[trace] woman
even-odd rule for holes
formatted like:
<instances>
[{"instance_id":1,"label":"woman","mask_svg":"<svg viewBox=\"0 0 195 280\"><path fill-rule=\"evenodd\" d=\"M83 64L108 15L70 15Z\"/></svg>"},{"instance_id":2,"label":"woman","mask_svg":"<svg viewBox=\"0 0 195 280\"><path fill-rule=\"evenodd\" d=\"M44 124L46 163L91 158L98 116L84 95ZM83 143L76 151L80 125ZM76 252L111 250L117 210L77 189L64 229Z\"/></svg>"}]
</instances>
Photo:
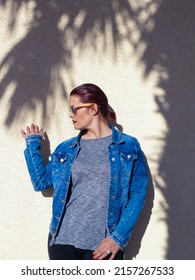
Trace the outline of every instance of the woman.
<instances>
[{"instance_id":1,"label":"woman","mask_svg":"<svg viewBox=\"0 0 195 280\"><path fill-rule=\"evenodd\" d=\"M51 187L54 187L52 217L49 236L48 247L50 259L96 259L123 259L123 251L127 244L144 203L148 180L146 166L143 155L138 142L135 138L120 132L108 123L108 101L106 96L100 88L93 84L83 84L72 90L69 100L70 115L74 128L80 132L76 137L66 140L59 145L51 156L50 162L45 167L40 152L43 130L33 124L20 132L26 141L27 147L25 151L25 156L28 168L35 191L42 191Z\"/></svg>"}]
</instances>

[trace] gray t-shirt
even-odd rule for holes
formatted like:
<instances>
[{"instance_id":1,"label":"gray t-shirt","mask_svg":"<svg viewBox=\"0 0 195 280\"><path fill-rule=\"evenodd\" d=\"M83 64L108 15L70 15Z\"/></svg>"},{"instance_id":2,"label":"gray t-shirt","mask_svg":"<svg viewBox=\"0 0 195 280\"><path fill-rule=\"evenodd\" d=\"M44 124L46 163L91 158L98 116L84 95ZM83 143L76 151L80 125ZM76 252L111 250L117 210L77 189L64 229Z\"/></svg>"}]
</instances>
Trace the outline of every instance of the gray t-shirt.
<instances>
[{"instance_id":1,"label":"gray t-shirt","mask_svg":"<svg viewBox=\"0 0 195 280\"><path fill-rule=\"evenodd\" d=\"M100 243L106 236L106 224L108 204L109 185L110 175L110 171L108 155L108 145L111 143L112 135L103 138L93 139L82 139L81 137L80 144L81 148L79 153L72 166L72 185L71 195L66 207L65 213L55 244L63 244L76 246L76 248L92 250L96 249Z\"/></svg>"}]
</instances>

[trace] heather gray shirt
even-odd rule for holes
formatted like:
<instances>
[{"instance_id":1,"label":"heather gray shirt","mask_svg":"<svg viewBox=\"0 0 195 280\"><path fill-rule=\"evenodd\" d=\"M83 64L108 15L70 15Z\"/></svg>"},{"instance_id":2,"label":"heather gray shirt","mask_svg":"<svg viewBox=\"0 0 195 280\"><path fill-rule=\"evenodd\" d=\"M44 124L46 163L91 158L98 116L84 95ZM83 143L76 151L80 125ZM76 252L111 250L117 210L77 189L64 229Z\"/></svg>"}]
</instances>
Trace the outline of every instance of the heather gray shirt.
<instances>
[{"instance_id":1,"label":"heather gray shirt","mask_svg":"<svg viewBox=\"0 0 195 280\"><path fill-rule=\"evenodd\" d=\"M70 199L66 206L66 210L55 244L63 244L76 246L76 248L92 250L96 249L100 243L106 236L106 224L108 203L109 185L110 170L108 156L108 146L111 142L112 137L111 135L107 137L96 139L81 139L80 142L81 149L72 167L72 185L73 183Z\"/></svg>"}]
</instances>

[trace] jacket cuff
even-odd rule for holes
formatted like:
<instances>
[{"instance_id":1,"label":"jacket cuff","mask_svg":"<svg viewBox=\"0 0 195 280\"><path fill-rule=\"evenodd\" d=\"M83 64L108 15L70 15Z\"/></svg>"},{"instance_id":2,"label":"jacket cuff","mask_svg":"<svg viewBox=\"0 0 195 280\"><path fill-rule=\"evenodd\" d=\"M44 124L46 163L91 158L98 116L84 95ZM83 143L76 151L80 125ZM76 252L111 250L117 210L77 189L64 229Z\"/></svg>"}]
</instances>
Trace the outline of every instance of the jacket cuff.
<instances>
[{"instance_id":1,"label":"jacket cuff","mask_svg":"<svg viewBox=\"0 0 195 280\"><path fill-rule=\"evenodd\" d=\"M28 136L25 138L26 144L28 144L32 142L36 142L41 143L42 137L43 136L37 135L30 135L32 136Z\"/></svg>"},{"instance_id":2,"label":"jacket cuff","mask_svg":"<svg viewBox=\"0 0 195 280\"><path fill-rule=\"evenodd\" d=\"M127 244L127 242L119 235L115 232L111 233L113 234L109 233L108 232L107 237L111 238L114 242L118 244L118 246L122 249L120 250L124 250Z\"/></svg>"}]
</instances>

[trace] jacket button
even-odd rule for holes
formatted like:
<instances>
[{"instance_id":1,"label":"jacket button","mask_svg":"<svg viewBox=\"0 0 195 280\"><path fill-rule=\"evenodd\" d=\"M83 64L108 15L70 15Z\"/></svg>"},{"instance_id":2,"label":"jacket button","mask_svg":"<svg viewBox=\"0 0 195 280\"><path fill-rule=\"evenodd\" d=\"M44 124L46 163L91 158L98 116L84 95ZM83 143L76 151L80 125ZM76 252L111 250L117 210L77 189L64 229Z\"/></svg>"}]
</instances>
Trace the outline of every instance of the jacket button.
<instances>
[{"instance_id":1,"label":"jacket button","mask_svg":"<svg viewBox=\"0 0 195 280\"><path fill-rule=\"evenodd\" d=\"M127 155L127 159L128 157L130 160L131 156L132 155Z\"/></svg>"},{"instance_id":2,"label":"jacket button","mask_svg":"<svg viewBox=\"0 0 195 280\"><path fill-rule=\"evenodd\" d=\"M60 162L64 162L64 159L62 158L61 157Z\"/></svg>"},{"instance_id":3,"label":"jacket button","mask_svg":"<svg viewBox=\"0 0 195 280\"><path fill-rule=\"evenodd\" d=\"M115 158L113 156L112 161L115 161Z\"/></svg>"}]
</instances>

